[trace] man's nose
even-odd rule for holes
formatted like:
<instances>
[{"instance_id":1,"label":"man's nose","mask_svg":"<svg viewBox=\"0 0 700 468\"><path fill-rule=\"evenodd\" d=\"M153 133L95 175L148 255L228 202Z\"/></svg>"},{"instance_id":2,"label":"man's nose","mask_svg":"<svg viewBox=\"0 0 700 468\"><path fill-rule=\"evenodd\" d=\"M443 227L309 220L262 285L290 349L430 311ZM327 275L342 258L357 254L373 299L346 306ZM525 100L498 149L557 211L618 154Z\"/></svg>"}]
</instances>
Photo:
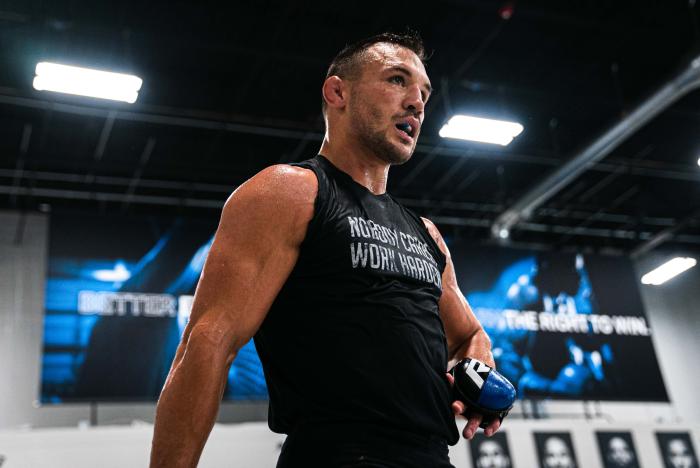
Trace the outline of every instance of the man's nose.
<instances>
[{"instance_id":1,"label":"man's nose","mask_svg":"<svg viewBox=\"0 0 700 468\"><path fill-rule=\"evenodd\" d=\"M408 88L407 94L404 101L404 105L407 109L412 111L417 114L423 113L425 104L423 101L422 95L420 89L418 85L413 85Z\"/></svg>"}]
</instances>

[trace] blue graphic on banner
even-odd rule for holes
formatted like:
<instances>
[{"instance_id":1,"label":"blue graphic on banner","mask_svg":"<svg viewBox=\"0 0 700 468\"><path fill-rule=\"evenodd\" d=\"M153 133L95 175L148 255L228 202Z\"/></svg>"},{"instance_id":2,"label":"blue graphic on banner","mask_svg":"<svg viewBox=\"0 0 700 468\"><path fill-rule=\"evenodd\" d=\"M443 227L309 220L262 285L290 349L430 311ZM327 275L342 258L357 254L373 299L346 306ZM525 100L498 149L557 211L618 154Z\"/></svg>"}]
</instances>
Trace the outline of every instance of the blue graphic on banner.
<instances>
[{"instance_id":1,"label":"blue graphic on banner","mask_svg":"<svg viewBox=\"0 0 700 468\"><path fill-rule=\"evenodd\" d=\"M625 258L608 258L569 253L537 253L513 249L477 247L457 242L450 246L460 286L475 315L491 338L492 349L498 370L516 385L519 397L554 397L570 399L586 399L667 401L667 397L650 338L651 330L646 322L631 266ZM597 284L592 282L589 265L591 261L596 271ZM642 369L638 364L645 361L648 365Z\"/></svg>"},{"instance_id":2,"label":"blue graphic on banner","mask_svg":"<svg viewBox=\"0 0 700 468\"><path fill-rule=\"evenodd\" d=\"M52 222L45 304L44 347L42 370L41 401L47 403L83 400L153 400L158 397L189 316L194 290L213 239L212 234L215 228L212 224L178 220L155 222L151 219L120 219L107 229L95 218L54 215ZM267 399L267 390L261 365L252 340L239 351L230 370L224 398L238 400Z\"/></svg>"}]
</instances>

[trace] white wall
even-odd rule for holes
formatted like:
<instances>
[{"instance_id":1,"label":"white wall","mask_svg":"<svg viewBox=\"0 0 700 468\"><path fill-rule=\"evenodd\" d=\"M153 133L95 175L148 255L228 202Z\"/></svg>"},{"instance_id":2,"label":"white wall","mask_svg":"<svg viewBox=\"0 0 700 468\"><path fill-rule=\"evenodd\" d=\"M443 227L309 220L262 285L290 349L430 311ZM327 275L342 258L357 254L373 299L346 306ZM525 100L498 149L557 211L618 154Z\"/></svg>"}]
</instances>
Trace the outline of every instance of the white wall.
<instances>
[{"instance_id":1,"label":"white wall","mask_svg":"<svg viewBox=\"0 0 700 468\"><path fill-rule=\"evenodd\" d=\"M147 467L150 454L150 445L153 428L148 424L140 424L132 427L118 426L79 429L75 428L56 428L27 431L0 431L0 460L5 459L2 468L118 468L127 467L132 468ZM255 468L274 468L284 437L270 432L266 424L258 422L214 427L199 463L200 468L236 467Z\"/></svg>"},{"instance_id":2,"label":"white wall","mask_svg":"<svg viewBox=\"0 0 700 468\"><path fill-rule=\"evenodd\" d=\"M43 282L46 261L47 221L45 216L35 214L25 215L0 213L0 373L2 380L0 387L0 426L8 427L33 422L33 403L36 398L39 378L39 363L43 330L42 315L44 291Z\"/></svg>"},{"instance_id":3,"label":"white wall","mask_svg":"<svg viewBox=\"0 0 700 468\"><path fill-rule=\"evenodd\" d=\"M143 424L132 427L64 428L41 429L32 431L0 431L0 454L5 460L4 468L95 468L147 467L149 457L152 426ZM658 431L677 431L690 432L696 451L699 446L700 425L677 426L640 424L634 426L576 421L511 421L504 430L514 468L530 468L538 466L533 432L569 432L579 468L603 468L595 436L595 430L631 432L640 466L651 468L663 466L660 452L654 433ZM215 426L207 443L198 466L202 468L238 467L253 468L271 468L275 465L284 436L270 432L264 422ZM455 468L472 468L467 440L461 439L458 444L450 448L450 459Z\"/></svg>"},{"instance_id":4,"label":"white wall","mask_svg":"<svg viewBox=\"0 0 700 468\"><path fill-rule=\"evenodd\" d=\"M678 418L685 421L700 421L700 407L697 396L700 385L700 374L697 363L700 352L700 266L697 266L660 286L642 286L642 296L653 332L653 339L663 376L667 384L667 391L678 413ZM671 251L665 252L663 250L646 256L636 263L639 277L674 256L686 254L699 259L697 253Z\"/></svg>"},{"instance_id":5,"label":"white wall","mask_svg":"<svg viewBox=\"0 0 700 468\"><path fill-rule=\"evenodd\" d=\"M39 213L22 216L17 213L0 212L0 377L0 428L74 426L91 418L89 405L71 405L35 407L38 391L43 324L44 274L47 257L48 217ZM653 333L653 338L662 370L673 404L602 403L599 409L614 421L666 422L685 423L700 422L700 407L693 395L700 386L700 376L692 358L700 355L700 312L697 305L700 301L700 266L661 287L642 286L642 294ZM125 424L132 420L154 421L154 404L99 404L97 412L98 424ZM267 409L265 403L224 403L218 422L232 422L266 420ZM551 417L583 414L583 403L545 402L540 405L540 410ZM658 254L638 263L640 275L663 256ZM516 405L513 420L522 412L521 405Z\"/></svg>"}]
</instances>

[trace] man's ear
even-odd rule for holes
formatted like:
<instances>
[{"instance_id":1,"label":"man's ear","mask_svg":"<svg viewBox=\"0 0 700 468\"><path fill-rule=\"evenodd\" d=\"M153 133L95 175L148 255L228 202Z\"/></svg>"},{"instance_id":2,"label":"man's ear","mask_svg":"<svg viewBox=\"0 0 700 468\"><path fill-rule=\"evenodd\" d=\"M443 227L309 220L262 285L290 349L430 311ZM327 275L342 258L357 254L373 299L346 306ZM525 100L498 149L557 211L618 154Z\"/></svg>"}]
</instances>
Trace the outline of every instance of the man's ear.
<instances>
[{"instance_id":1,"label":"man's ear","mask_svg":"<svg viewBox=\"0 0 700 468\"><path fill-rule=\"evenodd\" d=\"M342 79L335 75L334 75L327 78L323 84L322 91L323 97L328 107L341 108L345 107L347 103L348 91L347 83Z\"/></svg>"}]
</instances>

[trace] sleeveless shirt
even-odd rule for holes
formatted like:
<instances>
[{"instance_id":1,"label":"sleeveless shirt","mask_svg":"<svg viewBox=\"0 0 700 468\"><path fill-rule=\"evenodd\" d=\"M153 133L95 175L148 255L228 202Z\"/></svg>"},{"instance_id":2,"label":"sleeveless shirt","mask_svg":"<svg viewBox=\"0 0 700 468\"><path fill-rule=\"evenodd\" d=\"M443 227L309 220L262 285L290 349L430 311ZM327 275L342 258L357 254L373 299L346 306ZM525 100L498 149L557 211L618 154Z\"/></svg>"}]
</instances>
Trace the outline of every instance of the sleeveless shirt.
<instances>
[{"instance_id":1,"label":"sleeveless shirt","mask_svg":"<svg viewBox=\"0 0 700 468\"><path fill-rule=\"evenodd\" d=\"M447 260L418 216L400 204L388 194L375 195L319 154L314 158L292 165L313 170L318 180L318 191L311 220L296 264L272 305L254 339L263 367L269 393L269 427L275 432L288 434L301 424L328 423L364 423L408 431L422 436L437 437L453 445L459 438L451 407L450 388L445 376L447 361L446 337L437 306L442 290L441 277Z\"/></svg>"}]
</instances>

